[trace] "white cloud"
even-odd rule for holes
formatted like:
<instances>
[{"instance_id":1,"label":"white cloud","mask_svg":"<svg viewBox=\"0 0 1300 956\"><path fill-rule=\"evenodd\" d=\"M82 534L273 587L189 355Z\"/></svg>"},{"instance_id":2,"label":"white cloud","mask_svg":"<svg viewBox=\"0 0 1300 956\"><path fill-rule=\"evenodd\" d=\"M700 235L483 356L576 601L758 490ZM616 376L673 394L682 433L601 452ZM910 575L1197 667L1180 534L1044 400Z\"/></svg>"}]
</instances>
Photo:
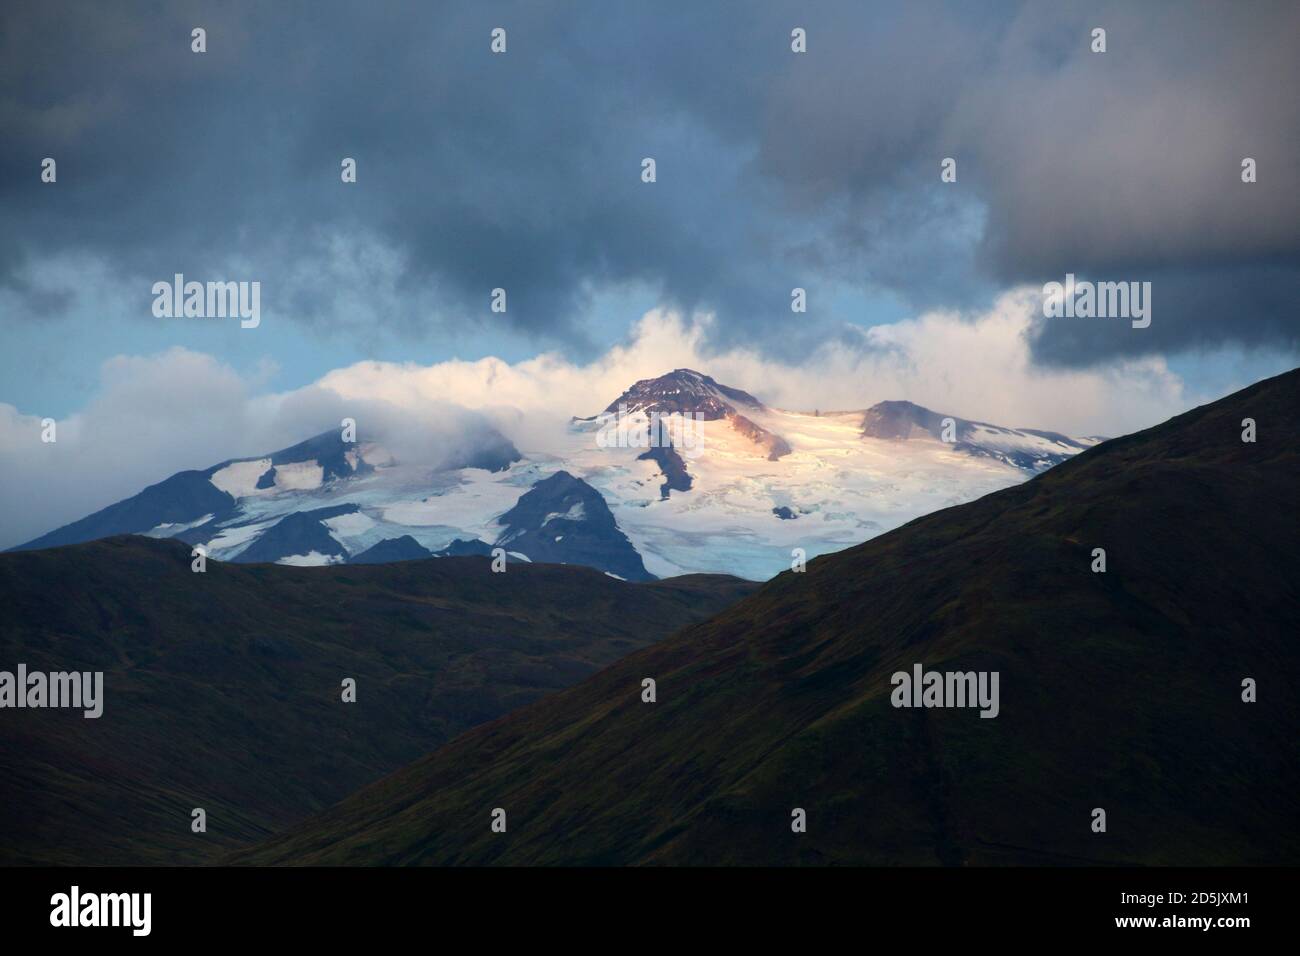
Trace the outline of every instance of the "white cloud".
<instances>
[{"instance_id":1,"label":"white cloud","mask_svg":"<svg viewBox=\"0 0 1300 956\"><path fill-rule=\"evenodd\" d=\"M708 316L688 323L679 316L661 311L648 312L634 328L631 341L587 365L576 365L550 354L511 365L494 358L432 365L365 362L329 373L318 384L345 396L378 398L410 408L438 398L482 410L505 405L535 416L591 415L601 410L635 380L659 375L675 367L690 367L752 393L769 404L797 410L863 408L885 399L908 399L938 411L1003 424L1052 429L1079 434L1119 434L1156 423L1186 408L1181 380L1159 359L1119 362L1105 370L1047 371L1032 366L1027 337L1038 301L1031 290L1017 290L1003 295L989 312L972 318L941 311L855 333L857 341L832 341L800 365L786 365L745 349L710 355L703 350Z\"/></svg>"}]
</instances>

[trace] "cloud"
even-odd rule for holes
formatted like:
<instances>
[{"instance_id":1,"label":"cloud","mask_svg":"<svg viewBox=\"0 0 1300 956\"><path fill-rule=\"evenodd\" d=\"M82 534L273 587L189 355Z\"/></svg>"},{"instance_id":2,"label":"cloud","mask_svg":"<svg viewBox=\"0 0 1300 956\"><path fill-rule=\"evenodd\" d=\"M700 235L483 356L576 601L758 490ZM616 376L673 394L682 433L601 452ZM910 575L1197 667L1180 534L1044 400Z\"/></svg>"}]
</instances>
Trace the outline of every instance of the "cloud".
<instances>
[{"instance_id":1,"label":"cloud","mask_svg":"<svg viewBox=\"0 0 1300 956\"><path fill-rule=\"evenodd\" d=\"M279 4L192 5L55 2L7 8L0 36L0 196L9 226L0 241L0 280L42 319L76 300L39 279L47 260L95 256L132 289L180 271L195 278L258 278L273 314L368 342L377 328L415 342L449 338L490 323L574 358L594 358L594 304L603 291L646 288L664 308L716 316L706 335L716 349L749 344L765 355L805 354L859 316L819 307L790 336L789 288L803 285L817 302L869 300L905 315L925 307L979 312L997 290L1076 275L1154 281L1157 312L1145 337L1049 325L1033 338L1032 361L1068 367L1219 345L1300 349L1293 304L1300 287L1300 119L1288 94L1300 85L1300 10L1288 3L1050 4L717 2L663 6L535 1L523 5L457 2L417 8L320 2L306 20ZM200 20L208 31L209 53L191 54L188 31ZM41 157L59 159L58 185L39 183ZM506 25L510 51L490 54L489 29ZM938 184L939 160L958 158L958 183ZM808 29L809 53L789 52L793 24ZM339 183L341 157L357 158L359 182ZM1259 161L1259 182L1240 183L1241 157ZM1108 52L1089 52L1089 30L1107 28ZM509 311L489 313L489 292L507 288ZM657 158L658 183L639 181L642 157Z\"/></svg>"},{"instance_id":2,"label":"cloud","mask_svg":"<svg viewBox=\"0 0 1300 956\"><path fill-rule=\"evenodd\" d=\"M476 450L499 450L499 436L486 416L433 396L418 407L342 395L315 385L280 394L258 391L260 375L243 376L209 356L178 347L151 357L117 356L102 364L98 392L82 410L56 422L56 442L42 442L42 419L0 402L0 549L16 545L131 495L184 469L203 469L229 459L269 454L339 426L345 416L357 420L359 440L378 440L403 461L436 469L453 460L464 460Z\"/></svg>"},{"instance_id":3,"label":"cloud","mask_svg":"<svg viewBox=\"0 0 1300 956\"><path fill-rule=\"evenodd\" d=\"M676 313L654 310L641 318L627 344L613 348L590 364L573 363L555 352L512 364L493 358L443 362L431 366L367 361L326 374L317 385L347 398L369 397L412 409L441 398L497 416L504 407L523 413L523 426L502 418L506 431L597 413L634 382L680 367L696 368L725 384L745 389L770 405L798 410L857 410L886 399L908 399L940 411L1007 425L1047 428L1082 434L1118 434L1148 426L1185 409L1188 398L1180 378L1158 357L1120 362L1104 370L1039 370L1031 359L1031 332L1040 321L1037 291L1025 287L1003 295L985 312L972 315L936 310L912 319L862 330L851 328L798 361L783 361L744 346L717 353L709 348L711 314L688 321ZM526 433L515 438L527 446Z\"/></svg>"}]
</instances>

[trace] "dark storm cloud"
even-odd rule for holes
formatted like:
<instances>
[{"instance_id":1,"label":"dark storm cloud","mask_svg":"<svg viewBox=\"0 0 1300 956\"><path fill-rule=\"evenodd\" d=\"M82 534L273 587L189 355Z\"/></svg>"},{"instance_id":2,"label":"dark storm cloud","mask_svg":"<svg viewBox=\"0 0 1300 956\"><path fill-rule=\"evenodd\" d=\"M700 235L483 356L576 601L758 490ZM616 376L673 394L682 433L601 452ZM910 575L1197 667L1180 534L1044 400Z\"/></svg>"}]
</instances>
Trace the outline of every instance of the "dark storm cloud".
<instances>
[{"instance_id":1,"label":"dark storm cloud","mask_svg":"<svg viewBox=\"0 0 1300 956\"><path fill-rule=\"evenodd\" d=\"M581 314L593 293L635 283L677 306L717 310L719 337L789 348L789 288L827 286L890 293L909 306L978 306L995 286L1082 276L1153 281L1154 323L1144 331L1044 321L1034 344L1042 361L1084 363L1116 355L1233 343L1295 347L1300 245L1300 121L1291 99L1300 84L1300 16L1293 4L1081 6L1070 5L479 2L444 4L32 4L0 14L0 196L7 218L0 244L0 282L25 295L34 317L57 310L68 293L33 280L34 266L50 254L91 256L145 285L179 271L196 278L260 277L265 295L307 322L384 326L411 335L439 334L488 320L489 290L507 288L510 324L545 341L582 346ZM340 314L338 289L374 285L374 314ZM48 154L60 162L57 189L38 183L39 161ZM801 339L823 322L829 335L850 315L809 315ZM938 184L939 159L958 158L958 184ZM809 54L789 53L789 30L807 27ZM509 30L509 53L489 54L489 30ZM359 183L339 183L341 157L358 159ZM1240 183L1241 157L1259 160L1259 183ZM207 28L209 53L189 52L189 30ZM1088 52L1091 27L1108 29L1106 54ZM659 182L639 182L641 157L657 159Z\"/></svg>"}]
</instances>

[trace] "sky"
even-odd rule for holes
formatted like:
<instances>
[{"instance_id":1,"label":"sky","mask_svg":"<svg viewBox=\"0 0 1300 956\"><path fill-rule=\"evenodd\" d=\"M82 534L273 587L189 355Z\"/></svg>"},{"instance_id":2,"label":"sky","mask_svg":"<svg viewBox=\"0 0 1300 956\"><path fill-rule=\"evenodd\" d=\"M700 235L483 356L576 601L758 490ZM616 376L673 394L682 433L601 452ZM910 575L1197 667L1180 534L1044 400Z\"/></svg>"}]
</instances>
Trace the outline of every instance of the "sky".
<instances>
[{"instance_id":1,"label":"sky","mask_svg":"<svg viewBox=\"0 0 1300 956\"><path fill-rule=\"evenodd\" d=\"M180 469L268 451L329 427L338 395L429 412L436 402L530 420L596 412L636 379L687 365L785 408L854 408L902 397L958 416L1086 434L1123 434L1298 364L1300 275L1300 7L1293 3L660 2L239 3L50 2L0 10L0 547L40 522L81 515ZM1037 294L1069 273L1086 280L1151 282L1152 323L1044 317ZM261 323L154 315L152 286L179 273L191 280L260 282ZM32 441L46 416L64 425L57 453ZM807 312L791 312L793 288L806 289ZM341 181L343 158L356 159L357 182ZM44 158L57 160L56 182L41 181ZM494 288L506 289L506 312L490 309ZM206 53L192 51L193 28L206 30ZM956 181L941 181L943 159L956 159ZM791 50L793 29L806 31L806 53ZM506 51L491 51L493 29L505 29ZM1255 182L1241 181L1244 158L1255 160ZM1093 52L1094 29L1105 29L1106 52ZM642 181L644 159L655 159L655 182ZM50 481L50 454L67 477Z\"/></svg>"}]
</instances>

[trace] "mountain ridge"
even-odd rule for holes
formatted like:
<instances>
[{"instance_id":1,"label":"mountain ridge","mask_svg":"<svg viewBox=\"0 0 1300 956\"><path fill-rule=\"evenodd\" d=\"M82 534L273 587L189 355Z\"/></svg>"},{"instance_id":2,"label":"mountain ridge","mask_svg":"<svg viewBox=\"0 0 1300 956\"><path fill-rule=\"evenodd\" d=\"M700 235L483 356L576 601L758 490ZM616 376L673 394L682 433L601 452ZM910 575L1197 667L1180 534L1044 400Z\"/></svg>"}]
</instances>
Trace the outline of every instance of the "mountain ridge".
<instances>
[{"instance_id":1,"label":"mountain ridge","mask_svg":"<svg viewBox=\"0 0 1300 956\"><path fill-rule=\"evenodd\" d=\"M226 460L201 471L187 471L15 548L25 550L125 533L178 538L222 561L271 562L308 566L445 554L467 542L478 551L503 535L500 520L555 475L564 473L591 489L593 521L550 536L532 528L523 545L512 531L516 557L592 566L623 577L669 577L703 570L766 579L783 568L793 547L813 556L856 544L911 517L1004 487L1062 461L1091 443L1044 431L1009 429L954 417L954 435L945 435L941 416L910 403L881 403L864 412L817 415L781 411L695 370L683 368L635 383L601 413L547 435L525 454L492 427L473 441L414 444L438 462L403 461L380 441L345 442L342 432L326 432L269 455ZM416 547L378 546L402 538L412 538Z\"/></svg>"},{"instance_id":2,"label":"mountain ridge","mask_svg":"<svg viewBox=\"0 0 1300 956\"><path fill-rule=\"evenodd\" d=\"M1096 446L1022 484L914 520L863 544L809 561L805 573L785 572L734 606L569 688L466 735L231 862L262 864L1070 864L1185 865L1297 863L1300 839L1292 826L1300 777L1295 741L1300 562L1296 542L1300 377L1300 370L1265 381L1149 429ZM914 666L1001 672L1001 712L989 721L968 710L892 708L890 674ZM511 814L508 834L491 833L487 810L500 806ZM1241 700L1246 676L1271 689L1252 704ZM1259 421L1259 443L1241 441L1242 420ZM807 811L807 833L791 833L792 807ZM1091 571L1094 547L1105 547L1109 564L1104 574ZM641 680L656 678L658 702L642 703ZM1089 826L1098 807L1109 815L1106 833Z\"/></svg>"}]
</instances>

